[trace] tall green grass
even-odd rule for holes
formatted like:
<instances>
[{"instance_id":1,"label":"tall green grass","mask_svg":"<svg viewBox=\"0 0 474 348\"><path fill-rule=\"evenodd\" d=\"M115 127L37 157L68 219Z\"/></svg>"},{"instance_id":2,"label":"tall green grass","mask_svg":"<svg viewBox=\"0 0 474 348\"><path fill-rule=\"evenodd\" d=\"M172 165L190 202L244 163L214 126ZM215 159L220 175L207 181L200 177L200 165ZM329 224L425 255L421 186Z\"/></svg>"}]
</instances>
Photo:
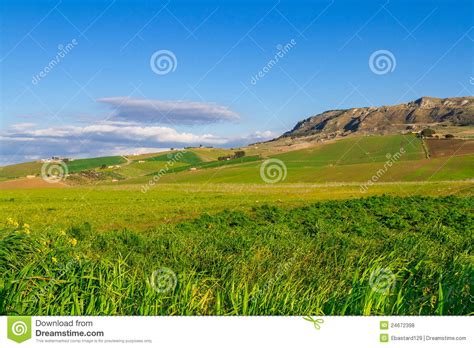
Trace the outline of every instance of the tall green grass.
<instances>
[{"instance_id":1,"label":"tall green grass","mask_svg":"<svg viewBox=\"0 0 474 348\"><path fill-rule=\"evenodd\" d=\"M10 222L0 231L0 313L32 315L355 315L461 315L473 313L472 290L473 273L472 234L474 228L473 197L451 197L437 198L418 197L402 198L382 196L354 200L326 201L293 209L284 209L267 205L256 207L250 212L226 211L177 224L161 225L144 231L120 230L99 233L88 223L70 227L66 232L50 229L29 232L23 221ZM176 286L163 293L156 292L151 285L150 277L154 271L164 267L171 269L177 276Z\"/></svg>"}]
</instances>

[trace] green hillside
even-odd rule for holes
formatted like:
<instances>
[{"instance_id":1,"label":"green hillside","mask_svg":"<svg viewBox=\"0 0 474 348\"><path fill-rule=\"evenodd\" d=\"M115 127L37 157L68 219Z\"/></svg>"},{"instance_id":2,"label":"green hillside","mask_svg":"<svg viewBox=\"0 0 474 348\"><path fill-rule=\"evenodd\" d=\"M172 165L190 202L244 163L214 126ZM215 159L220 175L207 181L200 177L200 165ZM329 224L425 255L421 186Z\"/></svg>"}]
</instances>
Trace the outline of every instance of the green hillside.
<instances>
[{"instance_id":1,"label":"green hillside","mask_svg":"<svg viewBox=\"0 0 474 348\"><path fill-rule=\"evenodd\" d=\"M101 157L86 159L79 159L71 161L67 163L68 170L70 173L96 168L103 166L119 165L124 163L127 161L123 157L119 156L110 156L108 157Z\"/></svg>"},{"instance_id":2,"label":"green hillside","mask_svg":"<svg viewBox=\"0 0 474 348\"><path fill-rule=\"evenodd\" d=\"M376 176L376 182L463 180L474 178L474 156L472 143L468 142L454 150L450 148L452 142L431 140L428 146L423 146L422 140L412 135L388 135L384 136L355 136L330 141L291 146L283 144L267 143L241 148L245 153L244 157L227 160L217 160L221 156L233 155L236 149L203 148L190 148L146 155L131 156L127 158L116 156L74 160L67 163L69 173L76 173L86 170L94 170L111 174L103 176L97 183L118 185L131 184L144 184L157 174L161 183L225 183L262 184L261 167L265 160L272 159L280 160L286 173L284 183L366 182ZM42 163L29 162L0 168L0 178L4 180L39 173ZM427 148L436 149L437 156L426 157Z\"/></svg>"},{"instance_id":3,"label":"green hillside","mask_svg":"<svg viewBox=\"0 0 474 348\"><path fill-rule=\"evenodd\" d=\"M387 155L393 155L398 152L403 148L405 152L403 156L402 160L415 160L424 158L424 153L420 139L417 138L412 135L392 135L388 136L375 136L346 138L334 142L311 148L302 150L289 152L279 155L273 156L284 161L287 166L295 166L293 167L306 166L317 167L327 165L334 165L355 164L371 162L383 162L387 160Z\"/></svg>"},{"instance_id":4,"label":"green hillside","mask_svg":"<svg viewBox=\"0 0 474 348\"><path fill-rule=\"evenodd\" d=\"M168 171L159 181L166 183L250 183L259 184L263 183L260 173L260 168L265 159L274 158L281 160L286 168L287 173L284 183L362 182L368 181L390 162L390 169L377 177L377 182L440 180L462 180L474 178L474 166L470 165L473 159L472 153L461 156L445 157L426 159L421 140L412 135L392 135L390 136L375 136L347 138L332 142L322 143L312 147L273 155L270 148L261 149L260 156L248 156L241 159L240 164L236 160L204 162L194 166L198 170L192 171L186 170L191 166L181 166ZM131 177L124 183L144 183L150 178L144 178ZM254 154L256 150L247 151Z\"/></svg>"},{"instance_id":5,"label":"green hillside","mask_svg":"<svg viewBox=\"0 0 474 348\"><path fill-rule=\"evenodd\" d=\"M151 157L144 159L144 161L148 162L153 161L166 162L172 160L179 160L178 162L182 163L191 164L191 165L196 164L203 162L203 161L195 152L187 151L182 151L178 152L171 152L166 154L162 154L157 156Z\"/></svg>"},{"instance_id":6,"label":"green hillside","mask_svg":"<svg viewBox=\"0 0 474 348\"><path fill-rule=\"evenodd\" d=\"M24 163L17 164L0 167L0 178L6 179L10 179L19 177L23 177L29 175L34 175L40 173L41 169L42 163L38 162L28 162Z\"/></svg>"},{"instance_id":7,"label":"green hillside","mask_svg":"<svg viewBox=\"0 0 474 348\"><path fill-rule=\"evenodd\" d=\"M90 169L99 168L104 165L109 166L122 164L127 162L122 156L109 156L107 157L101 157L85 159L78 159L66 162L66 165L69 173L72 173ZM11 179L13 178L24 177L28 175L40 175L42 166L47 164L39 162L27 162L18 164L10 165L4 167L0 167L0 178L6 178Z\"/></svg>"}]
</instances>

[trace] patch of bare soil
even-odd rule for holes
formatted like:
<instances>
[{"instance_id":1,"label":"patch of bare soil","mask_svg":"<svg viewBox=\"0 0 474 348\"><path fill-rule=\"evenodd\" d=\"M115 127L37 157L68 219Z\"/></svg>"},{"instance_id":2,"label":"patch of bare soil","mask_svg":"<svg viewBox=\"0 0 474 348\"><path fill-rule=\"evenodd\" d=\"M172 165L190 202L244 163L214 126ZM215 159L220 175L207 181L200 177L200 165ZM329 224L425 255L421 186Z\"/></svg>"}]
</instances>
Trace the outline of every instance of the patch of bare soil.
<instances>
[{"instance_id":1,"label":"patch of bare soil","mask_svg":"<svg viewBox=\"0 0 474 348\"><path fill-rule=\"evenodd\" d=\"M55 183L51 183L44 180L40 177L33 178L23 178L0 182L0 190L16 189L39 188L62 188L69 186L62 182Z\"/></svg>"},{"instance_id":2,"label":"patch of bare soil","mask_svg":"<svg viewBox=\"0 0 474 348\"><path fill-rule=\"evenodd\" d=\"M474 154L474 140L450 139L424 139L428 147L431 157L444 157L448 156L459 155Z\"/></svg>"}]
</instances>

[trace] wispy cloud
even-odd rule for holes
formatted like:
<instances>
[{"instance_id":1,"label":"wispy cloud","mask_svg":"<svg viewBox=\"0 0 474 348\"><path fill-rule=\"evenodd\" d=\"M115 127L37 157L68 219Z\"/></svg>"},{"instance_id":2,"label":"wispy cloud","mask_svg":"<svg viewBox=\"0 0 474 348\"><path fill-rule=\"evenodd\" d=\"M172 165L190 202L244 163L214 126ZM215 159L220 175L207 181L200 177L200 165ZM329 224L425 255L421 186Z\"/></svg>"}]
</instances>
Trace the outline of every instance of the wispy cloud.
<instances>
[{"instance_id":1,"label":"wispy cloud","mask_svg":"<svg viewBox=\"0 0 474 348\"><path fill-rule=\"evenodd\" d=\"M112 108L112 115L111 119L151 123L160 123L176 125L196 125L209 124L221 122L235 122L240 119L239 115L227 107L212 103L181 101L166 101L147 99L135 99L126 97L99 98L97 101L108 105Z\"/></svg>"}]
</instances>

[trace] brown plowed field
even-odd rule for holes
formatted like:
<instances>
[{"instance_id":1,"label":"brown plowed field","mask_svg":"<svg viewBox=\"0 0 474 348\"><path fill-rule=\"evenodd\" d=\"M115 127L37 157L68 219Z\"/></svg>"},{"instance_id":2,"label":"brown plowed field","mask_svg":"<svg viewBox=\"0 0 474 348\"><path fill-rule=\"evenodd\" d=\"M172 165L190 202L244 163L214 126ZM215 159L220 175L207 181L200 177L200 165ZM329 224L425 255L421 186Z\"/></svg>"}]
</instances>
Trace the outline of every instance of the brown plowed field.
<instances>
[{"instance_id":1,"label":"brown plowed field","mask_svg":"<svg viewBox=\"0 0 474 348\"><path fill-rule=\"evenodd\" d=\"M474 140L448 139L424 139L428 147L431 157L443 157L457 155L474 154Z\"/></svg>"},{"instance_id":2,"label":"brown plowed field","mask_svg":"<svg viewBox=\"0 0 474 348\"><path fill-rule=\"evenodd\" d=\"M40 188L56 188L67 187L67 185L62 182L54 183L49 183L39 177L33 178L23 178L1 182L0 183L0 190L17 189Z\"/></svg>"}]
</instances>

